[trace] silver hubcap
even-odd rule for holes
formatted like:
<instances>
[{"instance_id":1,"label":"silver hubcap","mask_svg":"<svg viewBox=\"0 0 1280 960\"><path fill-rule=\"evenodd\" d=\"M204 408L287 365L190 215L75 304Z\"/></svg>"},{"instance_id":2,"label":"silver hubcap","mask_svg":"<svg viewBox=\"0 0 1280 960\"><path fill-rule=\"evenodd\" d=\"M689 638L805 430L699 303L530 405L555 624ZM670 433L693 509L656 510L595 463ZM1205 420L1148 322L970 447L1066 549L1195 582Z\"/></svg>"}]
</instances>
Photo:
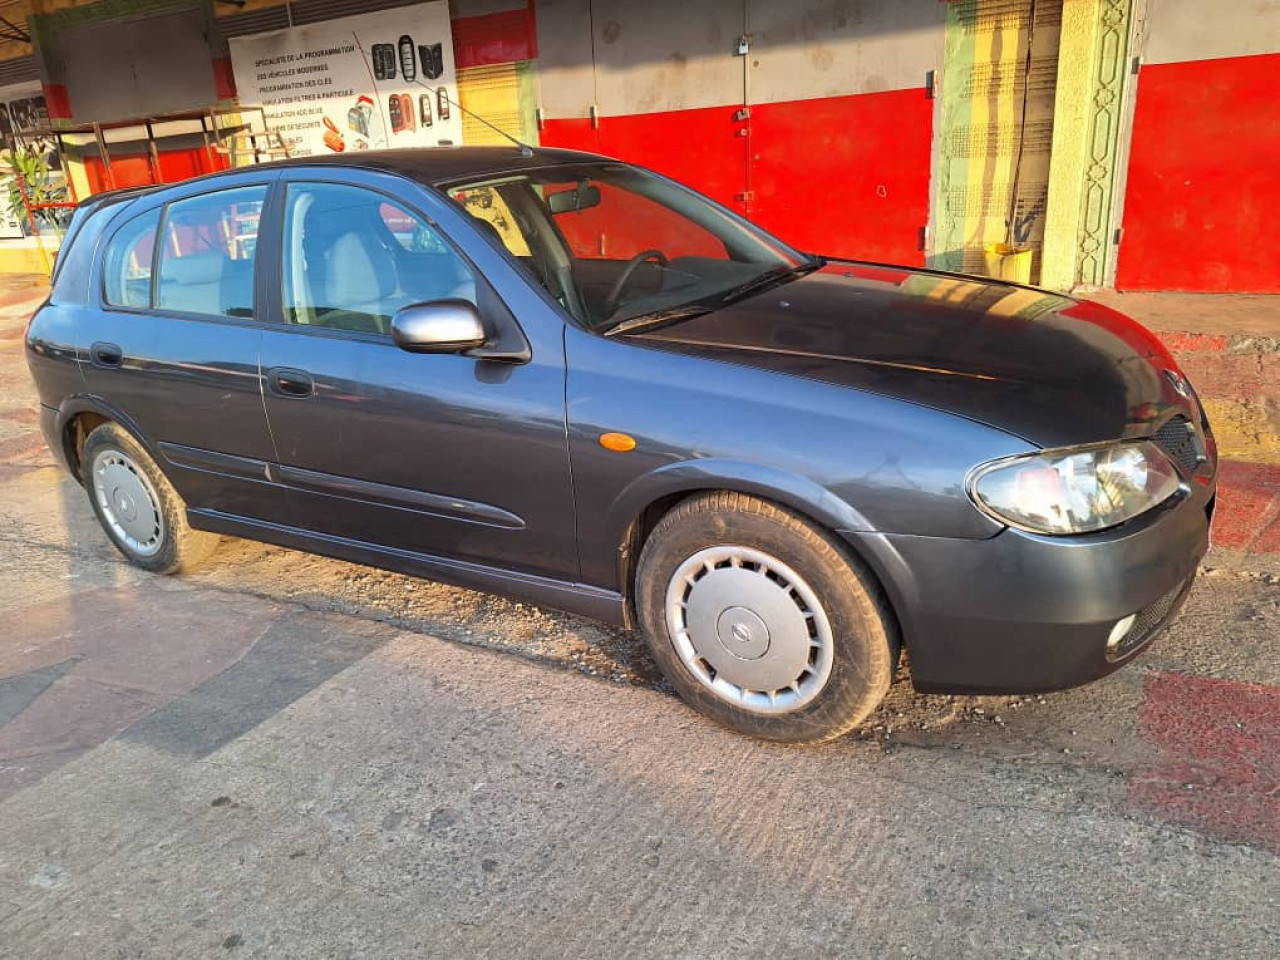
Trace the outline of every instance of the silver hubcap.
<instances>
[{"instance_id":1,"label":"silver hubcap","mask_svg":"<svg viewBox=\"0 0 1280 960\"><path fill-rule=\"evenodd\" d=\"M118 450L108 449L99 453L93 462L92 475L94 495L107 524L116 537L133 552L142 557L152 556L160 550L164 535L164 523L158 496L148 479L130 458Z\"/></svg>"},{"instance_id":2,"label":"silver hubcap","mask_svg":"<svg viewBox=\"0 0 1280 960\"><path fill-rule=\"evenodd\" d=\"M766 553L742 546L720 546L699 551L681 564L670 580L666 596L666 623L676 652L695 677L720 698L757 713L781 713L795 710L814 698L828 682L834 657L831 625L813 590L795 571Z\"/></svg>"}]
</instances>

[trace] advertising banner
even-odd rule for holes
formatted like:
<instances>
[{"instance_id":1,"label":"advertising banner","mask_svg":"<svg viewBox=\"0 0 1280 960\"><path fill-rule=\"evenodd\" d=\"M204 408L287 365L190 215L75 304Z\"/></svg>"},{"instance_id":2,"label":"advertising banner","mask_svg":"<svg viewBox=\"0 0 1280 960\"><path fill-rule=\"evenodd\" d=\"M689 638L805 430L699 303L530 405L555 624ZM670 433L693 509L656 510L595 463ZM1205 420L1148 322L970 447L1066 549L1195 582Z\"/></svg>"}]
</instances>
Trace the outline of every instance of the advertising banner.
<instances>
[{"instance_id":1,"label":"advertising banner","mask_svg":"<svg viewBox=\"0 0 1280 960\"><path fill-rule=\"evenodd\" d=\"M462 119L455 105L458 91L447 1L430 2L229 40L239 100L243 106L263 106L270 126L280 133L293 156L462 142Z\"/></svg>"},{"instance_id":2,"label":"advertising banner","mask_svg":"<svg viewBox=\"0 0 1280 960\"><path fill-rule=\"evenodd\" d=\"M51 180L61 181L59 156L54 141L43 135L49 125L44 96L39 81L0 87L0 154L3 158L3 166L0 172L0 239L18 239L31 232L26 217L11 206L15 180L9 173L11 166L9 158L16 151L32 152L42 157L49 167Z\"/></svg>"}]
</instances>

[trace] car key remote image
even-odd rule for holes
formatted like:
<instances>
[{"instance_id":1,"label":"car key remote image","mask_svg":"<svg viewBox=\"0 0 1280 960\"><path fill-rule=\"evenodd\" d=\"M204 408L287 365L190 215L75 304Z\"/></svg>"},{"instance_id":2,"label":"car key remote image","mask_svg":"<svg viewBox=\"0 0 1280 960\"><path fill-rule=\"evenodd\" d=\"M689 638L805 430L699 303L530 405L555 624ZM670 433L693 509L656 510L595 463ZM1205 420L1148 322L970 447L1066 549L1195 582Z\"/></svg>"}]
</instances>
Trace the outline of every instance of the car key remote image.
<instances>
[{"instance_id":1,"label":"car key remote image","mask_svg":"<svg viewBox=\"0 0 1280 960\"><path fill-rule=\"evenodd\" d=\"M447 93L447 87L440 86L437 91L437 113L441 121L444 122L450 120L450 104Z\"/></svg>"},{"instance_id":2,"label":"car key remote image","mask_svg":"<svg viewBox=\"0 0 1280 960\"><path fill-rule=\"evenodd\" d=\"M431 98L429 94L424 93L420 95L419 99L420 113L420 124L424 129L433 125Z\"/></svg>"},{"instance_id":3,"label":"car key remote image","mask_svg":"<svg viewBox=\"0 0 1280 960\"><path fill-rule=\"evenodd\" d=\"M400 95L393 94L388 97L388 110L390 119L391 129L393 133L400 133L404 128L404 122L401 110L401 102Z\"/></svg>"},{"instance_id":4,"label":"car key remote image","mask_svg":"<svg viewBox=\"0 0 1280 960\"><path fill-rule=\"evenodd\" d=\"M396 68L395 63L396 57L394 47L390 44L374 44L372 48L372 57L375 80L387 80L396 78Z\"/></svg>"},{"instance_id":5,"label":"car key remote image","mask_svg":"<svg viewBox=\"0 0 1280 960\"><path fill-rule=\"evenodd\" d=\"M399 94L400 110L400 114L404 130L412 132L416 129L414 108L411 96L407 94Z\"/></svg>"},{"instance_id":6,"label":"car key remote image","mask_svg":"<svg viewBox=\"0 0 1280 960\"><path fill-rule=\"evenodd\" d=\"M442 43L418 46L418 52L423 74L428 79L438 79L443 71L443 64Z\"/></svg>"},{"instance_id":7,"label":"car key remote image","mask_svg":"<svg viewBox=\"0 0 1280 960\"><path fill-rule=\"evenodd\" d=\"M401 35L398 45L400 70L403 78L406 82L413 82L416 78L415 47L412 38L408 35Z\"/></svg>"}]
</instances>

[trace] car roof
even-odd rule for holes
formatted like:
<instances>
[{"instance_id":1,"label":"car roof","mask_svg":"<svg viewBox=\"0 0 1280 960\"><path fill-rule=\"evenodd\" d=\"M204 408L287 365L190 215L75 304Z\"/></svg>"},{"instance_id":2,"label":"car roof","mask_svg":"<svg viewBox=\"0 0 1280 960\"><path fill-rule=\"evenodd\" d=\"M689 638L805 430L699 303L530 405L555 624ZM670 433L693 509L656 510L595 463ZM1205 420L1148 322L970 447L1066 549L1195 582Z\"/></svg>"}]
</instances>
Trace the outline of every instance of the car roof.
<instances>
[{"instance_id":1,"label":"car roof","mask_svg":"<svg viewBox=\"0 0 1280 960\"><path fill-rule=\"evenodd\" d=\"M197 179L209 179L253 169L291 168L314 166L372 169L396 173L433 186L438 186L455 182L554 167L572 163L610 162L611 158L573 150L518 147L514 146L443 146L360 151L286 159L259 164L255 168L239 167Z\"/></svg>"}]
</instances>

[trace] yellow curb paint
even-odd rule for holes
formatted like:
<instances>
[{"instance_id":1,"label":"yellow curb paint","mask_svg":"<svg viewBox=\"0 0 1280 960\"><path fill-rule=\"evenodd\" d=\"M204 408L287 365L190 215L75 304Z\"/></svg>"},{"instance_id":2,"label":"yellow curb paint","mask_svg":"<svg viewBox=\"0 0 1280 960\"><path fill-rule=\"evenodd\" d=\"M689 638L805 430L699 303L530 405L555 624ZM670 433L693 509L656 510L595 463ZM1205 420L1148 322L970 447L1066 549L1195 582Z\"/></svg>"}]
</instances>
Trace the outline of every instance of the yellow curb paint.
<instances>
[{"instance_id":1,"label":"yellow curb paint","mask_svg":"<svg viewBox=\"0 0 1280 960\"><path fill-rule=\"evenodd\" d=\"M1280 406L1273 398L1260 402L1203 398L1202 402L1209 417L1218 445L1219 456L1223 458L1280 465Z\"/></svg>"}]
</instances>

